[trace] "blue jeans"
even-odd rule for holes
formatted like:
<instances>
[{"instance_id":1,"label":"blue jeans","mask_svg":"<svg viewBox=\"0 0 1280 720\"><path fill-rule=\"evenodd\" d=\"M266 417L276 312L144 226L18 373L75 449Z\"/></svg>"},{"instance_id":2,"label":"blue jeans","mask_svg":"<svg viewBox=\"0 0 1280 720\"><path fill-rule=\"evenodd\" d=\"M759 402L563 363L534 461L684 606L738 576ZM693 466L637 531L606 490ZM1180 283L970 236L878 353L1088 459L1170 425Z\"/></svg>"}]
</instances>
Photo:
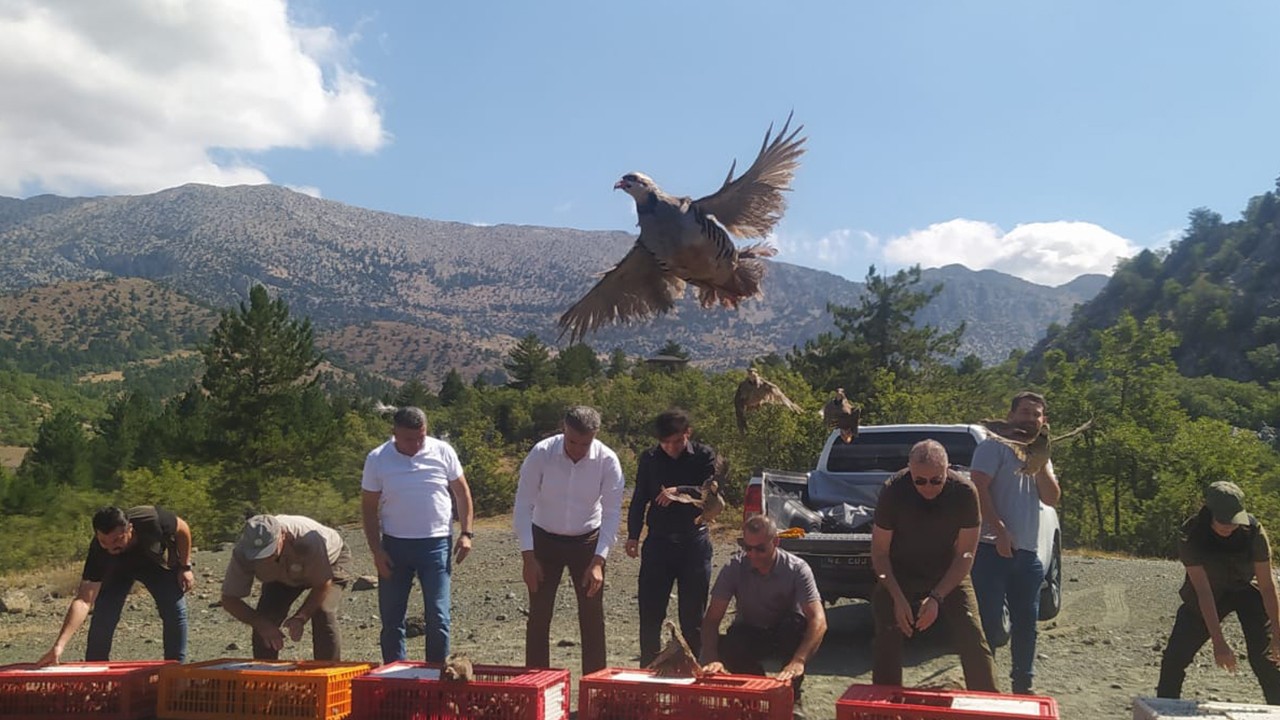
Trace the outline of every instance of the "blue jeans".
<instances>
[{"instance_id":1,"label":"blue jeans","mask_svg":"<svg viewBox=\"0 0 1280 720\"><path fill-rule=\"evenodd\" d=\"M1001 633L1004 606L1007 600L1010 619L1010 649L1012 665L1010 677L1014 693L1031 691L1033 681L1041 584L1044 578L1043 566L1035 552L1016 549L1012 558L1001 557L993 544L981 542L978 548L971 574L984 632L988 638Z\"/></svg>"},{"instance_id":2,"label":"blue jeans","mask_svg":"<svg viewBox=\"0 0 1280 720\"><path fill-rule=\"evenodd\" d=\"M185 662L188 631L188 612L178 573L150 563L142 564L117 562L106 574L98 592L88 634L85 658L87 662L107 661L110 656L114 633L119 622L125 601L135 582L142 582L153 598L162 621L163 633L164 659Z\"/></svg>"},{"instance_id":3,"label":"blue jeans","mask_svg":"<svg viewBox=\"0 0 1280 720\"><path fill-rule=\"evenodd\" d=\"M450 637L451 537L404 539L382 535L382 546L390 558L392 575L379 581L378 589L381 624L380 644L384 663L406 659L406 621L409 597L416 576L422 588L424 598L425 640L425 659L430 662L443 662L449 653Z\"/></svg>"}]
</instances>

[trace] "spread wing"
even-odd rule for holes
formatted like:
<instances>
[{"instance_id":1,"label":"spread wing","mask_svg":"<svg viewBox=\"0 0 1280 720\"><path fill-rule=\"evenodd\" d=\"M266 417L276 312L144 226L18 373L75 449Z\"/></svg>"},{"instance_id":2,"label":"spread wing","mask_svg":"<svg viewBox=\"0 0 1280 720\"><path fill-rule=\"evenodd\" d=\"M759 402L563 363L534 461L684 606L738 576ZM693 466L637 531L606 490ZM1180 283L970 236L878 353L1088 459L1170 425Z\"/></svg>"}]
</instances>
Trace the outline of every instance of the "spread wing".
<instances>
[{"instance_id":1,"label":"spread wing","mask_svg":"<svg viewBox=\"0 0 1280 720\"><path fill-rule=\"evenodd\" d=\"M782 390L775 384L765 380L761 389L762 393L757 404L780 404L795 412L801 412L801 408L788 398Z\"/></svg>"},{"instance_id":2,"label":"spread wing","mask_svg":"<svg viewBox=\"0 0 1280 720\"><path fill-rule=\"evenodd\" d=\"M676 301L684 294L685 282L664 271L654 257L638 240L623 259L603 276L586 294L560 317L561 336L569 331L571 344L609 323L645 319L671 311Z\"/></svg>"},{"instance_id":3,"label":"spread wing","mask_svg":"<svg viewBox=\"0 0 1280 720\"><path fill-rule=\"evenodd\" d=\"M766 134L760 152L750 167L736 179L732 178L737 165L735 160L722 187L713 194L695 201L695 205L703 212L712 215L728 231L741 238L765 237L781 218L786 207L784 192L789 190L800 157L805 151L802 146L807 138L797 136L804 126L800 126L787 134L792 117L790 113L780 132L771 139L772 124Z\"/></svg>"},{"instance_id":4,"label":"spread wing","mask_svg":"<svg viewBox=\"0 0 1280 720\"><path fill-rule=\"evenodd\" d=\"M1095 420L1092 418L1080 426L1064 434L1056 436L1052 436L1051 442L1055 443L1078 435L1092 428Z\"/></svg>"}]
</instances>

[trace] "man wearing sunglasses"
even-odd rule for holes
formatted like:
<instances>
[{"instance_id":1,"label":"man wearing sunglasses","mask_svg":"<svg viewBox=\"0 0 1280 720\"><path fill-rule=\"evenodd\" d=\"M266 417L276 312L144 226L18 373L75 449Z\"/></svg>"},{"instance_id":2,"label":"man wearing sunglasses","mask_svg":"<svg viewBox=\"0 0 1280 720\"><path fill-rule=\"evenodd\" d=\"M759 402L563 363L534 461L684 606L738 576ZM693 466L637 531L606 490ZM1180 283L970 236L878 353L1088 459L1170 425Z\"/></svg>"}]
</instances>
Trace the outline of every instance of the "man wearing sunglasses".
<instances>
[{"instance_id":1,"label":"man wearing sunglasses","mask_svg":"<svg viewBox=\"0 0 1280 720\"><path fill-rule=\"evenodd\" d=\"M740 674L765 675L763 661L777 660L784 663L775 678L792 682L797 718L804 717L800 709L801 687L806 663L817 650L827 630L825 611L811 570L805 561L778 547L777 526L767 516L755 515L743 523L743 536L738 542L742 551L722 568L711 591L711 599L701 629L703 671L710 674L727 672ZM736 603L736 618L723 636L718 632L731 599Z\"/></svg>"},{"instance_id":2,"label":"man wearing sunglasses","mask_svg":"<svg viewBox=\"0 0 1280 720\"><path fill-rule=\"evenodd\" d=\"M967 479L951 469L945 447L935 440L923 440L911 448L907 468L888 479L878 498L872 534L871 559L878 581L871 598L875 622L873 684L902 686L903 640L930 628L940 616L945 616L954 649L959 653L968 690L996 692L992 655L979 622L976 598L969 577L981 527L977 491Z\"/></svg>"}]
</instances>

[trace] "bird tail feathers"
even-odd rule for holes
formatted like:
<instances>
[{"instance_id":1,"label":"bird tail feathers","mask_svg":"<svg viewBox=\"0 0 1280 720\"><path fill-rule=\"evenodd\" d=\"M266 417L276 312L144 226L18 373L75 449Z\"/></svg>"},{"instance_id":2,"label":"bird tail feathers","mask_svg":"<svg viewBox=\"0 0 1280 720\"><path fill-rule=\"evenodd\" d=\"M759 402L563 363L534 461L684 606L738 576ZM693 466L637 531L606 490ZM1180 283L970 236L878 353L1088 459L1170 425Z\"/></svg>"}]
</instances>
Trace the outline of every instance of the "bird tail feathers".
<instances>
[{"instance_id":1,"label":"bird tail feathers","mask_svg":"<svg viewBox=\"0 0 1280 720\"><path fill-rule=\"evenodd\" d=\"M740 259L724 283L698 283L700 304L706 309L718 304L728 308L737 309L741 301L761 294L761 283L765 270L764 262L753 259L744 259L740 254Z\"/></svg>"}]
</instances>

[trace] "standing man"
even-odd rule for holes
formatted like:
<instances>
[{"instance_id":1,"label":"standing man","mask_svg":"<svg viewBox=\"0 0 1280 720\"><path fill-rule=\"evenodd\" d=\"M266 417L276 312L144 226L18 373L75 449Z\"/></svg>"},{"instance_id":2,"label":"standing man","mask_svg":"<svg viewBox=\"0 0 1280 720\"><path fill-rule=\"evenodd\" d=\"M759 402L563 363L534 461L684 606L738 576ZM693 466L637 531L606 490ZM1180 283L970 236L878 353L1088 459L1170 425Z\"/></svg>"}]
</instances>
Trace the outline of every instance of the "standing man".
<instances>
[{"instance_id":1,"label":"standing man","mask_svg":"<svg viewBox=\"0 0 1280 720\"><path fill-rule=\"evenodd\" d=\"M456 501L460 527L459 538L452 559L460 564L470 551L473 539L473 509L470 491L457 455L448 443L427 436L426 414L416 406L395 409L391 439L369 453L365 462L362 481L362 515L364 532L380 578L378 592L381 623L381 650L384 663L406 659L406 615L415 576L424 595L426 661L443 663L449 653L451 620L450 608L452 529L453 508Z\"/></svg>"},{"instance_id":2,"label":"standing man","mask_svg":"<svg viewBox=\"0 0 1280 720\"><path fill-rule=\"evenodd\" d=\"M978 444L972 459L971 477L979 496L983 528L972 574L985 635L989 638L1002 628L1003 609L1007 601L1010 621L1011 682L1013 693L1032 694L1040 593L1045 571L1036 552L1039 533L1040 503L1055 506L1062 494L1050 461L1034 476L1023 472L1024 464L1008 446L993 438ZM1023 439L1028 441L1036 437L1047 421L1045 397L1032 392L1021 392L1013 397L1007 420L1021 431Z\"/></svg>"},{"instance_id":3,"label":"standing man","mask_svg":"<svg viewBox=\"0 0 1280 720\"><path fill-rule=\"evenodd\" d=\"M65 615L62 627L54 644L38 661L39 665L57 664L68 642L93 609L84 660L92 662L109 660L114 635L125 601L135 582L142 582L155 601L163 626L164 659L185 662L188 630L188 617L185 595L195 584L191 561L192 537L188 524L169 510L158 506L139 506L126 509L106 506L95 512L92 520L95 536L89 546L78 590Z\"/></svg>"},{"instance_id":4,"label":"standing man","mask_svg":"<svg viewBox=\"0 0 1280 720\"><path fill-rule=\"evenodd\" d=\"M639 573L640 666L647 666L661 650L661 630L673 584L678 584L678 613L681 632L695 656L700 652L702 618L706 608L711 575L712 548L707 525L693 522L702 512L697 506L672 500L677 493L699 496L701 485L715 474L716 454L709 446L690 441L691 431L688 413L678 408L661 413L655 420L655 433L659 444L639 457L635 488L628 513L628 537L625 548L628 557L640 556L639 538L646 521L648 526Z\"/></svg>"},{"instance_id":5,"label":"standing man","mask_svg":"<svg viewBox=\"0 0 1280 720\"><path fill-rule=\"evenodd\" d=\"M222 606L230 615L252 627L252 646L254 659L277 659L284 644L286 630L294 643L300 641L306 624L310 621L312 628L313 657L317 660L340 660L341 644L337 615L343 589L347 582L351 554L338 532L307 517L288 515L257 515L248 519L228 565L222 587ZM262 582L262 591L256 608L250 608L243 599L250 595L255 577ZM294 601L306 591L307 596L294 614L286 618Z\"/></svg>"},{"instance_id":6,"label":"standing man","mask_svg":"<svg viewBox=\"0 0 1280 720\"><path fill-rule=\"evenodd\" d=\"M805 561L778 547L777 526L767 516L753 515L743 525L743 537L737 540L742 552L731 559L721 570L712 589L710 603L702 625L702 659L704 672L764 675L763 661L778 660L784 663L776 678L791 681L796 707L796 717L800 719L801 686L807 662L817 650L827 630L825 611L811 569ZM736 618L722 637L718 629L732 599L736 604Z\"/></svg>"},{"instance_id":7,"label":"standing man","mask_svg":"<svg viewBox=\"0 0 1280 720\"><path fill-rule=\"evenodd\" d=\"M1183 524L1178 552L1187 572L1180 593L1182 600L1162 661L1156 696L1179 699L1187 668L1207 639L1212 641L1214 662L1232 673L1236 668L1236 656L1223 637L1220 620L1235 611L1243 631L1250 665L1259 682L1268 705L1280 705L1280 606L1271 567L1268 535L1258 521L1244 510L1243 493L1234 483L1219 480L1206 487L1203 508Z\"/></svg>"},{"instance_id":8,"label":"standing man","mask_svg":"<svg viewBox=\"0 0 1280 720\"><path fill-rule=\"evenodd\" d=\"M514 509L514 528L523 559L523 579L530 593L530 608L526 632L526 667L550 667L550 628L557 590L566 567L576 592L582 651L583 675L605 668L606 654L603 596L605 562L619 530L624 479L617 455L596 438L601 422L599 413L591 407L577 406L569 408L563 419L563 433L537 443L521 465Z\"/></svg>"},{"instance_id":9,"label":"standing man","mask_svg":"<svg viewBox=\"0 0 1280 720\"><path fill-rule=\"evenodd\" d=\"M904 639L933 625L940 615L945 616L955 650L959 653L968 690L996 692L993 659L977 616L977 602L969 578L978 542L980 519L977 492L970 482L951 469L945 448L935 440L923 440L910 449L908 468L889 479L878 497L872 534L871 559L878 581L871 599L875 622L873 684L902 686L902 659Z\"/></svg>"}]
</instances>

